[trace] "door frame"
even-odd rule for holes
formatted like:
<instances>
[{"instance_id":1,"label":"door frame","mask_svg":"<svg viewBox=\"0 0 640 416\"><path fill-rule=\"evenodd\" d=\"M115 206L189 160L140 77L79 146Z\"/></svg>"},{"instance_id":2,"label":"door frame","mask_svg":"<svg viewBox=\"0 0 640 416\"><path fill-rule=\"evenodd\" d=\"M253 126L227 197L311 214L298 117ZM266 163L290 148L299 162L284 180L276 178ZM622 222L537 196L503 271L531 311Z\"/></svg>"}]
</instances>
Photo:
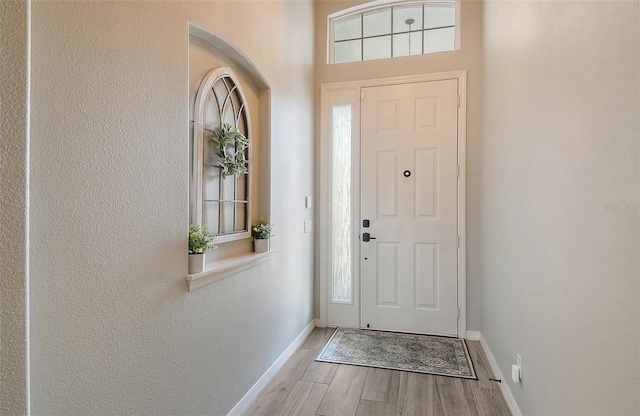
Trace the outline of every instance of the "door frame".
<instances>
[{"instance_id":1,"label":"door frame","mask_svg":"<svg viewBox=\"0 0 640 416\"><path fill-rule=\"evenodd\" d=\"M458 338L466 338L466 154L466 86L467 70L436 73L321 84L320 139L320 150L319 241L319 299L320 315L317 326L326 327L328 323L329 298L331 234L330 193L332 180L331 173L332 147L331 149L332 130L329 114L333 94L350 95L353 112L352 178L353 182L352 214L353 244L353 267L354 289L352 305L357 314L354 327L360 326L360 295L359 284L360 276L359 263L360 253L359 234L354 230L360 230L360 146L361 142L360 127L360 100L362 88L454 79L458 81L458 94L461 100L458 109L457 161L459 168L457 196L457 217L459 242L457 268L457 299L460 316L458 320Z\"/></svg>"}]
</instances>

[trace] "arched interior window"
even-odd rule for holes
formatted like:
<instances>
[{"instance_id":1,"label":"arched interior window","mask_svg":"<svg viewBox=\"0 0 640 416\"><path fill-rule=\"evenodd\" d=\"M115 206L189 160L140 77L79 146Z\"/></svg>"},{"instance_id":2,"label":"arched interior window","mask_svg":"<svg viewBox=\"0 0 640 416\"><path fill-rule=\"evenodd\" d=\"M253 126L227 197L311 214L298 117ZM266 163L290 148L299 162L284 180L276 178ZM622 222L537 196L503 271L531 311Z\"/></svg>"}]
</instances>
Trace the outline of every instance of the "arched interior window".
<instances>
[{"instance_id":1,"label":"arched interior window","mask_svg":"<svg viewBox=\"0 0 640 416\"><path fill-rule=\"evenodd\" d=\"M450 51L458 49L459 1L410 1L408 2L374 2L332 15L329 19L329 53L328 62L332 64L390 58Z\"/></svg>"},{"instance_id":2,"label":"arched interior window","mask_svg":"<svg viewBox=\"0 0 640 416\"><path fill-rule=\"evenodd\" d=\"M195 224L208 224L210 233L216 236L216 244L250 237L250 180L249 169L251 146L249 109L242 88L230 68L222 67L211 70L202 81L195 98L194 117L193 173L194 197L191 222ZM220 140L225 135L232 140Z\"/></svg>"}]
</instances>

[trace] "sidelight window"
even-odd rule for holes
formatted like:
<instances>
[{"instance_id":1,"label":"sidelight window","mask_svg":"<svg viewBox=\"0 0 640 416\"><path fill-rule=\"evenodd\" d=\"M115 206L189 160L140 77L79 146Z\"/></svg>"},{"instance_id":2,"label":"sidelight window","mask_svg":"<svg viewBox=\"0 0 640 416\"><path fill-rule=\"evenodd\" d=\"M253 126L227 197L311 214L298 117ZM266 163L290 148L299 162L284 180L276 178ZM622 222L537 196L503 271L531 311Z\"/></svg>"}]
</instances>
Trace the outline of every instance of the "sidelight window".
<instances>
[{"instance_id":1,"label":"sidelight window","mask_svg":"<svg viewBox=\"0 0 640 416\"><path fill-rule=\"evenodd\" d=\"M331 250L332 260L332 302L345 303L351 303L353 298L352 253L352 215L351 211L352 201L352 107L349 105L333 106L332 113L332 168L333 172L332 193L332 245Z\"/></svg>"}]
</instances>

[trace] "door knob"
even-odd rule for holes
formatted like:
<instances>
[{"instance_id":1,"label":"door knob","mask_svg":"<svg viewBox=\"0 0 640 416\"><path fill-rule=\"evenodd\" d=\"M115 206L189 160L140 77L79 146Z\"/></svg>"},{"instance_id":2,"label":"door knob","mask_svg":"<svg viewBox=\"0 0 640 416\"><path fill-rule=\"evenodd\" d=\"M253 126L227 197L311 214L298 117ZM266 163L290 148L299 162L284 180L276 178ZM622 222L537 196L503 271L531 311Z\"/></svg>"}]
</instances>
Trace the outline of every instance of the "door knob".
<instances>
[{"instance_id":1,"label":"door knob","mask_svg":"<svg viewBox=\"0 0 640 416\"><path fill-rule=\"evenodd\" d=\"M375 237L371 237L370 234L371 233L363 233L362 236L362 241L364 242L368 242L373 239L377 239Z\"/></svg>"}]
</instances>

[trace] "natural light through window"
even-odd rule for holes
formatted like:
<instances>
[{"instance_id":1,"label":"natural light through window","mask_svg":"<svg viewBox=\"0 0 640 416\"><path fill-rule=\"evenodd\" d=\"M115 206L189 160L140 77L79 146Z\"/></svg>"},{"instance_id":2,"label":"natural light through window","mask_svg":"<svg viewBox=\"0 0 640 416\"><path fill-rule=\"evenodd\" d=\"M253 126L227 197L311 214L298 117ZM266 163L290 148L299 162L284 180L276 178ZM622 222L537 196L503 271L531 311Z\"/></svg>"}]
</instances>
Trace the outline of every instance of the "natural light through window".
<instances>
[{"instance_id":1,"label":"natural light through window","mask_svg":"<svg viewBox=\"0 0 640 416\"><path fill-rule=\"evenodd\" d=\"M351 147L352 125L352 106L335 106L332 113L333 127L332 158L333 172L332 195L332 255L333 259L332 282L332 302L341 302L350 303L352 299L352 274L351 261L352 251L351 202L352 180L351 173L352 167L351 163L352 157Z\"/></svg>"},{"instance_id":2,"label":"natural light through window","mask_svg":"<svg viewBox=\"0 0 640 416\"><path fill-rule=\"evenodd\" d=\"M194 119L192 123L194 141L193 150L192 205L191 224L207 224L210 233L216 236L216 243L220 243L249 238L250 196L249 160L250 130L248 109L243 91L235 76L229 68L222 67L211 70L203 79L196 96ZM223 142L220 138L225 124L229 131L236 131L246 141L246 145L239 144L235 139L227 139Z\"/></svg>"},{"instance_id":3,"label":"natural light through window","mask_svg":"<svg viewBox=\"0 0 640 416\"><path fill-rule=\"evenodd\" d=\"M332 35L330 63L344 63L425 54L456 50L456 2L412 2L397 5L393 7L379 8L358 13L351 13L344 17L338 17L331 20L329 30Z\"/></svg>"}]
</instances>

